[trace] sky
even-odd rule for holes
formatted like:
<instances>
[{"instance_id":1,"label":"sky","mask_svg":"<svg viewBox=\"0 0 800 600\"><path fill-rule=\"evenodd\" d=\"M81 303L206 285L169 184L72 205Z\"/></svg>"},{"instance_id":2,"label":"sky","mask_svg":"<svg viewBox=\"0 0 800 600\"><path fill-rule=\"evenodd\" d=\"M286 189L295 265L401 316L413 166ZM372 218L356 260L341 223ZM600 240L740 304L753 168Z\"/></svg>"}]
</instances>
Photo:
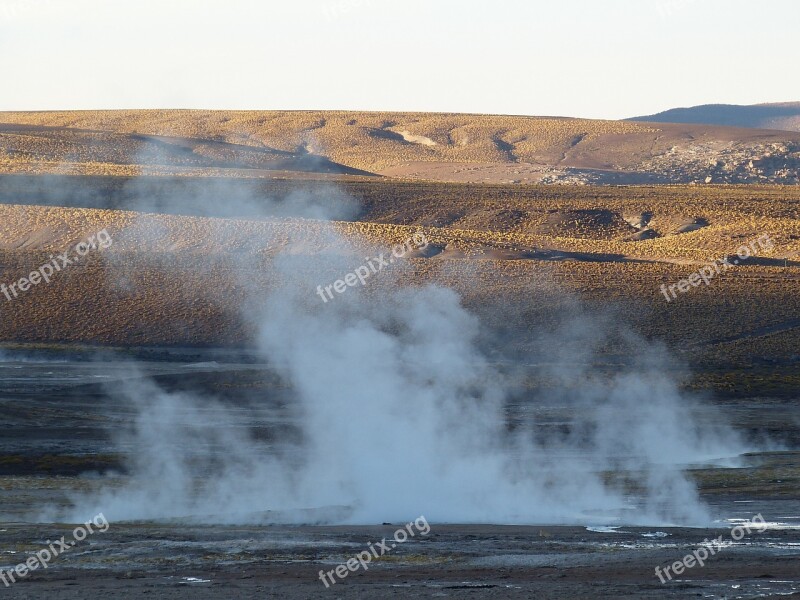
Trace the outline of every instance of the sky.
<instances>
[{"instance_id":1,"label":"sky","mask_svg":"<svg viewBox=\"0 0 800 600\"><path fill-rule=\"evenodd\" d=\"M564 116L614 119L655 113L669 108L709 103L744 104L800 100L798 25L800 4L797 0L595 0L258 0L0 0L0 110L57 110L143 108L389 110Z\"/></svg>"}]
</instances>

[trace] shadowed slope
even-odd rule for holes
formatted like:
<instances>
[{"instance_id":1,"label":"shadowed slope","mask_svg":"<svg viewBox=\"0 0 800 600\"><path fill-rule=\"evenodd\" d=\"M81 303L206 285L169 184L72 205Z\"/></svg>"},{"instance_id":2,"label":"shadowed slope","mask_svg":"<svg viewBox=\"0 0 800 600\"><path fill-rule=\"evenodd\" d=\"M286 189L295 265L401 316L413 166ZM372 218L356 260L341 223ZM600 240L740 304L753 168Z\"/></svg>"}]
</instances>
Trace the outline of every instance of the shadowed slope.
<instances>
[{"instance_id":1,"label":"shadowed slope","mask_svg":"<svg viewBox=\"0 0 800 600\"><path fill-rule=\"evenodd\" d=\"M736 127L781 130L800 132L800 102L784 103L749 105L734 105L718 104L704 105L686 108L676 108L652 115L633 118L629 121L638 121L660 123L678 123L709 124Z\"/></svg>"}]
</instances>

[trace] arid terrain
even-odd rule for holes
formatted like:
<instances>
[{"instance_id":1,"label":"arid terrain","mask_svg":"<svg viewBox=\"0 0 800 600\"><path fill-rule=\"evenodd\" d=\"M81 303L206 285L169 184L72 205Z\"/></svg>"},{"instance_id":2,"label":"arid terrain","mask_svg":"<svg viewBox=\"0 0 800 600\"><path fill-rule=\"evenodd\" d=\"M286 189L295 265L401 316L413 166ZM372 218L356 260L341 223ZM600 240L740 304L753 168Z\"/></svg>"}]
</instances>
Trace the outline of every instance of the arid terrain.
<instances>
[{"instance_id":1,"label":"arid terrain","mask_svg":"<svg viewBox=\"0 0 800 600\"><path fill-rule=\"evenodd\" d=\"M140 178L136 180L71 176L51 181L38 192L30 177L6 176L0 183L1 200L27 203L0 205L4 278L11 283L29 273L54 254L105 228L115 243L105 252L89 254L81 264L34 291L5 302L0 338L7 342L195 346L238 345L247 339L246 328L230 305L231 299L244 300L244 289L236 284L246 271L249 284L268 289L275 274L270 272L271 256L300 245L306 254L322 258L356 248L385 251L420 231L430 240L425 254L403 260L410 267L397 274L405 283L443 282L459 291L467 305L488 320L498 319L498 306L517 305L530 325L552 322L569 292L606 309L625 310L628 324L649 337L664 340L688 360L707 360L720 364L791 370L797 359L799 309L796 290L800 268L800 223L797 216L800 187L678 187L575 188L368 181L247 181ZM262 216L299 191L312 198L347 197L360 207L347 221L328 221ZM675 297L665 296L661 286L674 284L714 261L734 257L742 245L752 243L766 235L773 246L715 276L714 280ZM215 205L204 200L210 191L235 200ZM124 207L155 211L168 204L171 215L117 210ZM61 316L66 298L79 309ZM235 201L244 193L265 203ZM101 203L114 209L80 208ZM529 302L532 293L547 301ZM63 207L31 206L56 202Z\"/></svg>"},{"instance_id":2,"label":"arid terrain","mask_svg":"<svg viewBox=\"0 0 800 600\"><path fill-rule=\"evenodd\" d=\"M283 170L382 175L407 179L496 183L638 184L720 183L763 183L796 184L800 155L800 133L700 125L559 118L416 113L315 112L110 111L80 112L3 113L0 128L0 173L68 173L89 175L200 174L271 176L267 171Z\"/></svg>"},{"instance_id":3,"label":"arid terrain","mask_svg":"<svg viewBox=\"0 0 800 600\"><path fill-rule=\"evenodd\" d=\"M800 133L699 125L551 118L409 113L307 112L109 111L0 114L0 398L6 429L0 441L0 569L8 569L69 529L55 519L84 496L106 499L111 528L4 591L11 599L69 594L79 582L110 599L145 594L168 598L262 597L643 598L800 597L800 420L797 413L800 356ZM567 521L543 512L542 523L503 517L432 522L431 536L413 541L327 590L316 573L332 569L403 523L325 517L339 503L293 506L302 516L262 504L234 514L239 489L191 511L163 501L182 468L194 474L186 488L201 489L229 472L257 480L247 440L266 453L303 439L306 425L294 401L307 393L348 416L340 424L329 416L318 429L335 437L316 460L335 455L353 438L375 434L384 446L354 446L350 459L373 469L365 479L388 500L437 482L413 478L428 467L402 460L422 456L425 464L447 459L458 472L458 457L416 448L408 430L388 427L427 410L417 398L443 388L473 399L502 386L502 431L527 430L557 449L531 461L554 463L536 474L543 487L576 467L575 486L587 476L624 493L626 507L599 506ZM653 568L668 564L759 512L771 529L731 545L714 563L662 585ZM650 485L682 494L657 498L658 509L706 505L714 523L627 521ZM607 407L611 433L595 448L589 409L605 409L597 390L611 380L626 401ZM386 255L386 269L323 304L320 288ZM670 455L697 439L711 444L722 425L737 442L716 453ZM114 491L151 493L149 514L134 500L127 506ZM291 324L306 312L356 324L343 333L322 318ZM292 364L307 346L332 362ZM467 461L478 482L493 467L476 455ZM347 335L377 322L366 348ZM395 247L423 235L426 244L397 256ZM385 406L397 379L409 396ZM292 339L264 341L288 331L306 335L296 349ZM440 316L454 305L470 316L451 321ZM584 490L567 486L560 503L569 503ZM149 482L141 478L142 462L158 465ZM629 458L642 447L653 453L644 464ZM380 375L345 372L361 362ZM457 300L431 292L431 285L454 290ZM625 437L632 428L642 439L627 447ZM680 476L663 476L674 457ZM33 281L47 264L49 281ZM475 419L465 403L456 413ZM165 410L156 397L177 401ZM156 434L140 436L148 422Z\"/></svg>"}]
</instances>

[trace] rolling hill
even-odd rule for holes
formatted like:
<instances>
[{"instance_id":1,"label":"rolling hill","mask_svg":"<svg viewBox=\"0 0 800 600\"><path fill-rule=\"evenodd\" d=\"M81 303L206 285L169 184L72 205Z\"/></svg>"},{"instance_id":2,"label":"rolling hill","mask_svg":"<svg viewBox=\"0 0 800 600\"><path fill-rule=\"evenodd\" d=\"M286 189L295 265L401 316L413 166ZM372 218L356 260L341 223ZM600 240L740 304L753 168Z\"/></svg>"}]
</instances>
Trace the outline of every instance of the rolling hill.
<instances>
[{"instance_id":1,"label":"rolling hill","mask_svg":"<svg viewBox=\"0 0 800 600\"><path fill-rule=\"evenodd\" d=\"M373 175L405 179L458 182L597 184L751 183L797 184L800 171L800 132L781 132L716 126L493 115L300 111L115 111L0 113L0 173L68 173L88 175L149 175L267 177L314 172L336 177Z\"/></svg>"},{"instance_id":2,"label":"rolling hill","mask_svg":"<svg viewBox=\"0 0 800 600\"><path fill-rule=\"evenodd\" d=\"M800 131L800 102L747 105L738 105L718 104L704 105L687 108L676 108L653 115L632 118L630 121L639 121L655 123L675 123L717 125L744 128L752 128L791 131L796 132Z\"/></svg>"},{"instance_id":3,"label":"rolling hill","mask_svg":"<svg viewBox=\"0 0 800 600\"><path fill-rule=\"evenodd\" d=\"M1 297L0 343L78 343L126 346L240 346L252 338L242 309L280 283L281 273L272 267L276 256L300 257L299 269L311 269L307 302L318 301L313 288L319 282L333 281L362 261L422 230L431 243L425 253L405 259L394 277L385 277L363 291L370 296L392 281L415 285L439 282L458 291L469 308L500 329L514 325L507 337L524 353L525 335L553 325L571 298L580 297L592 311L622 310L634 329L667 342L688 359L715 365L782 365L795 368L800 332L796 291L800 233L797 209L800 186L752 185L650 185L654 183L797 183L800 154L800 133L699 125L480 115L323 112L110 111L0 114L0 273L6 286L21 281L57 254L105 228L115 241L106 253L93 253L51 283L9 299ZM673 285L767 234L774 245L753 260L672 301L665 300L662 285ZM636 183L649 185L611 187L530 184Z\"/></svg>"},{"instance_id":4,"label":"rolling hill","mask_svg":"<svg viewBox=\"0 0 800 600\"><path fill-rule=\"evenodd\" d=\"M797 218L798 187L742 186L583 188L398 182L382 179L358 179L338 184L363 207L355 220L331 222L265 215L226 218L50 206L0 204L0 283L11 286L74 245L104 229L114 242L103 252L92 252L47 283L0 300L0 343L109 345L118 346L240 347L253 341L247 319L247 306L281 285L290 260L292 277L302 280L299 301L317 303L316 284L332 282L365 261L422 231L430 243L426 253L406 258L347 298L380 302L401 287L438 283L456 290L470 309L506 335L510 350L524 354L531 333L553 328L579 297L587 312L602 315L617 309L625 322L648 337L662 339L693 364L795 369L800 335L797 288L800 247L800 222ZM675 284L766 235L772 244L747 263L726 269L711 281L667 302L661 286ZM260 194L263 199L308 192L310 185L330 190L330 182L266 180ZM166 179L159 193L174 197ZM88 177L87 186L104 183Z\"/></svg>"}]
</instances>

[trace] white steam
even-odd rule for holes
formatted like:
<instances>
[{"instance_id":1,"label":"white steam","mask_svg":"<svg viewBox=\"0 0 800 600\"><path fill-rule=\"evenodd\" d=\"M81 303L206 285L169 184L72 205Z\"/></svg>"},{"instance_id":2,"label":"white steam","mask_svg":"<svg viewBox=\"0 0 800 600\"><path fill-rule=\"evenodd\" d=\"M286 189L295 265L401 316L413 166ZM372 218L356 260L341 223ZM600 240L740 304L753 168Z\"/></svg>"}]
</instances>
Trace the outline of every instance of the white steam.
<instances>
[{"instance_id":1,"label":"white steam","mask_svg":"<svg viewBox=\"0 0 800 600\"><path fill-rule=\"evenodd\" d=\"M281 283L267 293L252 289L245 316L257 326L259 353L289 386L291 402L280 415L298 424L299 436L262 440L250 432L251 417L277 411L276 399L266 396L259 405L236 406L186 393L168 393L140 378L117 390L137 412L131 429L119 442L120 450L130 456L129 477L109 482L98 493L75 498L75 515L102 511L112 520L187 518L203 522L224 523L282 521L344 523L401 522L422 514L434 522L581 524L600 522L706 524L712 520L680 468L684 465L742 452L738 438L725 426L708 427L696 425L696 399L685 398L664 374L665 353L627 335L627 365L601 377L588 366L610 334L580 315L567 321L563 330L541 339L541 350L525 358L538 376L551 382L547 388L528 390L523 400L531 410L514 427L510 427L512 376L487 359L478 318L464 309L456 292L436 286L402 287L398 275L411 266L397 265L324 304L314 290L363 264L364 254L344 253L340 256L283 254L272 263ZM541 409L548 407L564 415L563 427L549 427Z\"/></svg>"}]
</instances>

